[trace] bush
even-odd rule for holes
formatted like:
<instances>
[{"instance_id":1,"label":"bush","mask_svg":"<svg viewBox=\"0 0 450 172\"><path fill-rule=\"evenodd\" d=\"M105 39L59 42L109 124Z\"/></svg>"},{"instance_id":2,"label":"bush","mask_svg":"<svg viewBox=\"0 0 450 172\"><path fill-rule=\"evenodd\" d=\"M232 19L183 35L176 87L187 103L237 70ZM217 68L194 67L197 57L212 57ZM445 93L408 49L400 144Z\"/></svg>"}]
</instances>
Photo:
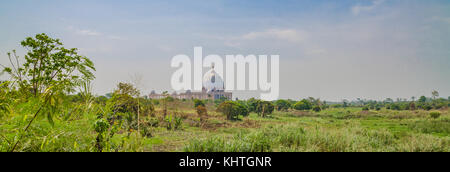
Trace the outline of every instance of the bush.
<instances>
[{"instance_id":1,"label":"bush","mask_svg":"<svg viewBox=\"0 0 450 172\"><path fill-rule=\"evenodd\" d=\"M363 107L362 110L365 111L369 111L369 108L367 107Z\"/></svg>"},{"instance_id":2,"label":"bush","mask_svg":"<svg viewBox=\"0 0 450 172\"><path fill-rule=\"evenodd\" d=\"M181 117L177 117L176 115L175 119L175 123L174 126L175 130L183 129L182 128L183 119Z\"/></svg>"},{"instance_id":3,"label":"bush","mask_svg":"<svg viewBox=\"0 0 450 172\"><path fill-rule=\"evenodd\" d=\"M271 102L258 100L257 102L257 106L255 112L259 114L258 115L262 117L266 117L268 115L272 114L275 108L275 107Z\"/></svg>"},{"instance_id":4,"label":"bush","mask_svg":"<svg viewBox=\"0 0 450 172\"><path fill-rule=\"evenodd\" d=\"M410 106L409 109L410 110L416 110L416 104L413 102L412 102L408 105Z\"/></svg>"},{"instance_id":5,"label":"bush","mask_svg":"<svg viewBox=\"0 0 450 172\"><path fill-rule=\"evenodd\" d=\"M9 82L1 82L0 80L0 117L4 115L3 114L9 113L9 103L10 105L12 95L10 94L9 87Z\"/></svg>"},{"instance_id":6,"label":"bush","mask_svg":"<svg viewBox=\"0 0 450 172\"><path fill-rule=\"evenodd\" d=\"M226 101L222 103L221 103L217 109L217 112L221 112L222 113L226 116L228 120L237 120L239 117L239 115L246 116L248 116L249 112L248 111L244 106L232 101Z\"/></svg>"},{"instance_id":7,"label":"bush","mask_svg":"<svg viewBox=\"0 0 450 172\"><path fill-rule=\"evenodd\" d=\"M311 101L310 103L308 100L304 99L303 100L298 102L294 105L294 109L299 110L310 110L312 107Z\"/></svg>"},{"instance_id":8,"label":"bush","mask_svg":"<svg viewBox=\"0 0 450 172\"><path fill-rule=\"evenodd\" d=\"M441 115L441 113L439 112L431 112L430 115L430 117L436 119L440 117Z\"/></svg>"},{"instance_id":9,"label":"bush","mask_svg":"<svg viewBox=\"0 0 450 172\"><path fill-rule=\"evenodd\" d=\"M194 99L194 108L198 108L196 107L201 106L205 107L205 103L203 101L198 99Z\"/></svg>"},{"instance_id":10,"label":"bush","mask_svg":"<svg viewBox=\"0 0 450 172\"><path fill-rule=\"evenodd\" d=\"M427 104L428 105L424 105L423 108L424 110L428 111L432 110L432 106Z\"/></svg>"},{"instance_id":11,"label":"bush","mask_svg":"<svg viewBox=\"0 0 450 172\"><path fill-rule=\"evenodd\" d=\"M201 106L197 106L196 109L197 113L200 118L201 121L203 121L204 116L207 116L207 109L203 106L199 105Z\"/></svg>"},{"instance_id":12,"label":"bush","mask_svg":"<svg viewBox=\"0 0 450 172\"><path fill-rule=\"evenodd\" d=\"M166 125L167 130L172 130L172 129L176 130L181 129L183 120L181 117L178 117L174 115L167 115L165 119Z\"/></svg>"},{"instance_id":13,"label":"bush","mask_svg":"<svg viewBox=\"0 0 450 172\"><path fill-rule=\"evenodd\" d=\"M401 109L400 105L396 104L392 104L390 107L391 110L401 110Z\"/></svg>"},{"instance_id":14,"label":"bush","mask_svg":"<svg viewBox=\"0 0 450 172\"><path fill-rule=\"evenodd\" d=\"M319 112L322 110L320 106L316 106L312 109L314 110L312 111Z\"/></svg>"},{"instance_id":15,"label":"bush","mask_svg":"<svg viewBox=\"0 0 450 172\"><path fill-rule=\"evenodd\" d=\"M94 125L94 128L97 133L97 136L95 146L98 152L102 152L104 147L105 147L107 143L106 142L106 137L107 137L105 133L109 129L110 125L109 124L106 120L102 119L100 119L96 121Z\"/></svg>"},{"instance_id":16,"label":"bush","mask_svg":"<svg viewBox=\"0 0 450 172\"><path fill-rule=\"evenodd\" d=\"M286 100L279 100L275 102L276 108L279 111L288 111L291 106L290 102Z\"/></svg>"}]
</instances>

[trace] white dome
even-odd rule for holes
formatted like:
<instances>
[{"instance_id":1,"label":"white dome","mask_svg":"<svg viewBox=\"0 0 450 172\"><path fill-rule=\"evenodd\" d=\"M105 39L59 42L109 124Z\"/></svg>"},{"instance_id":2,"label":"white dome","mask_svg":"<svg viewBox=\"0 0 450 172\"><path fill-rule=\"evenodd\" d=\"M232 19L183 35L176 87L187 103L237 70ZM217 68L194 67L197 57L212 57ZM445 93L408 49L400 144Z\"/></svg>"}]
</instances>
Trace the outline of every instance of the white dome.
<instances>
[{"instance_id":1,"label":"white dome","mask_svg":"<svg viewBox=\"0 0 450 172\"><path fill-rule=\"evenodd\" d=\"M209 92L210 91L214 91L212 90L219 91L223 91L224 89L224 82L221 76L215 72L214 67L213 65L212 69L205 74L203 80L203 85L204 89Z\"/></svg>"}]
</instances>

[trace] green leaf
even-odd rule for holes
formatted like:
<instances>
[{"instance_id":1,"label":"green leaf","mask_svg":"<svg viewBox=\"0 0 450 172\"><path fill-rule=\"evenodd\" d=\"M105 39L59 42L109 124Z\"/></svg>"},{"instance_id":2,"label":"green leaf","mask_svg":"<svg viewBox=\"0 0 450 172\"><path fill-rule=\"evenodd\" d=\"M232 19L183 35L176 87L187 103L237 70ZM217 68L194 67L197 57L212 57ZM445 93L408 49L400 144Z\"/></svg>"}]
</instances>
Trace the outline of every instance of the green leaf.
<instances>
[{"instance_id":1,"label":"green leaf","mask_svg":"<svg viewBox=\"0 0 450 172\"><path fill-rule=\"evenodd\" d=\"M54 123L53 118L50 112L49 114L48 112L47 117L47 118L49 122L53 127L54 125Z\"/></svg>"}]
</instances>

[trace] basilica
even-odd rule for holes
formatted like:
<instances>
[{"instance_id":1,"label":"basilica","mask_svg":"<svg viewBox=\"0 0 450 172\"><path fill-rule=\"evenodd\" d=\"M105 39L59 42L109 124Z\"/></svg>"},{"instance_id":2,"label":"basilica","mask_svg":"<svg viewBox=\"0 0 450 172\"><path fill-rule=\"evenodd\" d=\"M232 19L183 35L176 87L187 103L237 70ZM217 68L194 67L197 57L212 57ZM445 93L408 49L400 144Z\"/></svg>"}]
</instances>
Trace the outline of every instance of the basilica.
<instances>
[{"instance_id":1,"label":"basilica","mask_svg":"<svg viewBox=\"0 0 450 172\"><path fill-rule=\"evenodd\" d=\"M230 92L226 92L225 89L225 84L221 76L214 70L214 66L212 66L211 70L210 70L204 75L203 80L203 84L202 91L200 92L193 92L189 90L184 93L177 94L176 92L170 95L172 97L178 99L190 99L211 100L215 100L224 98L228 100L232 100L232 93ZM154 91L153 90L149 96L150 99L160 99L165 98L165 95L159 94L158 94Z\"/></svg>"}]
</instances>

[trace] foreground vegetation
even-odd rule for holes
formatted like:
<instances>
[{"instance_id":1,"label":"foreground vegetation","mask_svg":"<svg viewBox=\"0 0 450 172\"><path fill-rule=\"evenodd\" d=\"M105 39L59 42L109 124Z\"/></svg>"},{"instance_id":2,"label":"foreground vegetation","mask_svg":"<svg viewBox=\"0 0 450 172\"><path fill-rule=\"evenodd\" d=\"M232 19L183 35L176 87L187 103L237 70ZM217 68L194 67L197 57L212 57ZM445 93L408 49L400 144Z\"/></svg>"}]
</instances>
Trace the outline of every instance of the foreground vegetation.
<instances>
[{"instance_id":1,"label":"foreground vegetation","mask_svg":"<svg viewBox=\"0 0 450 172\"><path fill-rule=\"evenodd\" d=\"M274 151L349 152L359 151L382 152L400 151L415 152L450 152L450 113L448 109L450 100L439 97L439 92L433 91L430 99L424 96L410 101L403 99L379 101L365 100L346 101L333 103L310 98L298 101L290 100L281 100L270 102L253 99L230 101L223 100L209 101L172 99L166 91L166 98L159 100L147 99L136 87L137 83L119 83L113 93L102 96L93 96L91 81L94 77L94 65L88 58L78 55L76 49L66 49L59 40L51 38L44 34L40 34L33 38L28 38L21 43L29 52L21 59L14 51L8 54L10 65L2 65L4 74L10 76L9 80L0 82L0 152L121 152L130 151L145 152L150 151L224 152L270 152Z\"/></svg>"}]
</instances>

